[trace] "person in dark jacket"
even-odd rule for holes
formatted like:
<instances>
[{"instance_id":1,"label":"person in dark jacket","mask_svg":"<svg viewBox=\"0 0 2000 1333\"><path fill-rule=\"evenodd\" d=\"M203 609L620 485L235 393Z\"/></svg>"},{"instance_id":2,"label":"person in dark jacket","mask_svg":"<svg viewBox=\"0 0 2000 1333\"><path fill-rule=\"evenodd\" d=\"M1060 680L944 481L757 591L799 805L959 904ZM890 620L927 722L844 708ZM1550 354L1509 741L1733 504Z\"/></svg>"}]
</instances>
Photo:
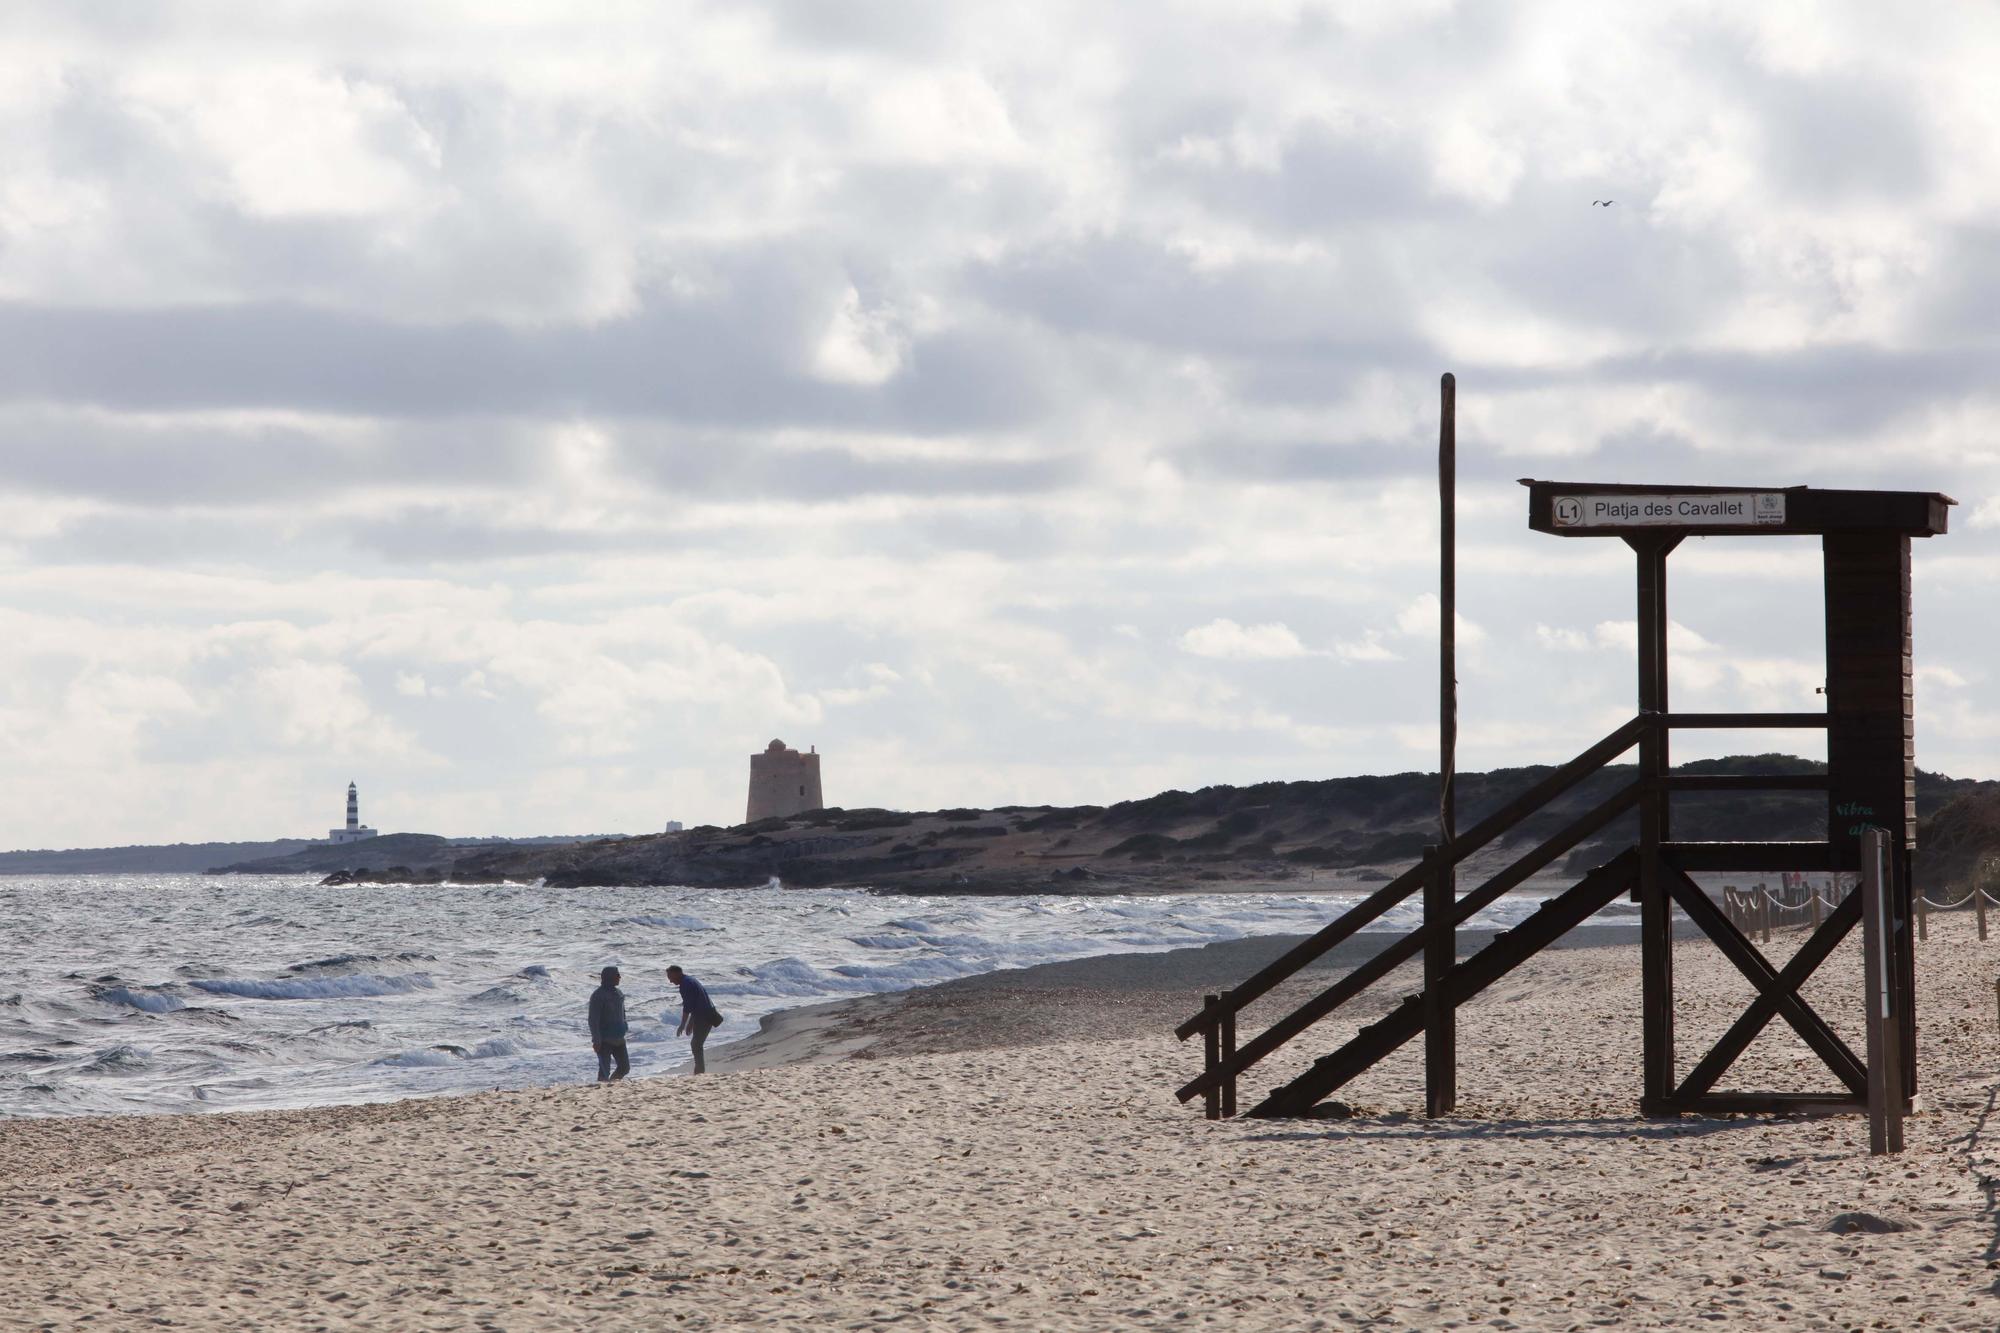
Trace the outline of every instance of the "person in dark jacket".
<instances>
[{"instance_id":1,"label":"person in dark jacket","mask_svg":"<svg viewBox=\"0 0 2000 1333\"><path fill-rule=\"evenodd\" d=\"M621 977L618 967L608 966L601 971L601 986L590 996L588 1018L592 1046L598 1057L598 1083L608 1083L623 1079L630 1067L626 1042L627 1026L624 997L617 988Z\"/></svg>"},{"instance_id":2,"label":"person in dark jacket","mask_svg":"<svg viewBox=\"0 0 2000 1333\"><path fill-rule=\"evenodd\" d=\"M679 990L684 1005L676 1035L690 1034L695 1074L705 1073L704 1044L711 1030L722 1021L722 1016L712 1002L704 986L677 965L667 968L667 977Z\"/></svg>"}]
</instances>

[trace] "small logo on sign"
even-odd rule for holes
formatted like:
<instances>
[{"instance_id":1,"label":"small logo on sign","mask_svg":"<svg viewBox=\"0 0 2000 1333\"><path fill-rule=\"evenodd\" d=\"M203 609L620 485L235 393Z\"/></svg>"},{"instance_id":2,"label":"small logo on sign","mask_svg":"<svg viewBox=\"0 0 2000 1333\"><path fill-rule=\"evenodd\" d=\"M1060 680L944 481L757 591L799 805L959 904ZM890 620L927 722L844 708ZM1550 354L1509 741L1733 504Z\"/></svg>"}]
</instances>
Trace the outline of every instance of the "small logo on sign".
<instances>
[{"instance_id":1,"label":"small logo on sign","mask_svg":"<svg viewBox=\"0 0 2000 1333\"><path fill-rule=\"evenodd\" d=\"M1583 506L1581 501L1574 497L1561 497L1555 500L1553 507L1553 518L1556 526L1573 526L1579 524L1583 517Z\"/></svg>"}]
</instances>

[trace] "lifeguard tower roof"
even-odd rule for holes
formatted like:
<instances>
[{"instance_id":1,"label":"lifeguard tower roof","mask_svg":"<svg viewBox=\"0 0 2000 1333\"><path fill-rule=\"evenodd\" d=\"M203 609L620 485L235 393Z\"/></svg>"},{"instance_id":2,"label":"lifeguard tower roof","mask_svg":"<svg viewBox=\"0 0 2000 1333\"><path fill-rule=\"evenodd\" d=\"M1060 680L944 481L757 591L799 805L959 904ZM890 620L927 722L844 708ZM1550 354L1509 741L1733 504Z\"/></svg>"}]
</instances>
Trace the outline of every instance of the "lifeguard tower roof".
<instances>
[{"instance_id":1,"label":"lifeguard tower roof","mask_svg":"<svg viewBox=\"0 0 2000 1333\"><path fill-rule=\"evenodd\" d=\"M1875 533L1922 537L1945 534L1951 497L1935 492L1843 490L1805 487L1767 488L1576 483L1522 478L1519 483L1530 489L1529 526L1534 530L1567 537L1616 536L1669 529L1682 536L1809 535Z\"/></svg>"}]
</instances>

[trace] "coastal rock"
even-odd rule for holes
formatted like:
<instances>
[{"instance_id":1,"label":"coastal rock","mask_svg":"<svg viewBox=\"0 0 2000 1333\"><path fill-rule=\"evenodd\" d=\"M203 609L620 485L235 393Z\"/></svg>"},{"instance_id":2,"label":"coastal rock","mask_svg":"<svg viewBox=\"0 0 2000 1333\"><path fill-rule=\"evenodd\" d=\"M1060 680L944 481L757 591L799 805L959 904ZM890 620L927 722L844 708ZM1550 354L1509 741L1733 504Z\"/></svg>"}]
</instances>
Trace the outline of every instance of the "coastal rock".
<instances>
[{"instance_id":1,"label":"coastal rock","mask_svg":"<svg viewBox=\"0 0 2000 1333\"><path fill-rule=\"evenodd\" d=\"M1836 1215L1824 1230L1836 1234L1864 1233L1869 1234L1892 1234L1916 1229L1915 1224L1860 1211L1849 1211Z\"/></svg>"}]
</instances>

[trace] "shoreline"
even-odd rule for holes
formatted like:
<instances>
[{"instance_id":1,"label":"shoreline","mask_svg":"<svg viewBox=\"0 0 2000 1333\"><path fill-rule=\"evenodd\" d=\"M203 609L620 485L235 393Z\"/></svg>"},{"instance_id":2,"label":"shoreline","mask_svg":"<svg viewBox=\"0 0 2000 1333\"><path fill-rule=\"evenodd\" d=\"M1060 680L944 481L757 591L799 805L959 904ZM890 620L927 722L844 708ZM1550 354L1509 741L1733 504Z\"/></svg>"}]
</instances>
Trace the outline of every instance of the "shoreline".
<instances>
[{"instance_id":1,"label":"shoreline","mask_svg":"<svg viewBox=\"0 0 2000 1333\"><path fill-rule=\"evenodd\" d=\"M1202 991L1241 980L1284 936L1060 963L784 1012L753 1039L821 1048L731 1072L291 1111L0 1122L0 1228L25 1240L0 1270L0 1326L425 1328L742 1327L1151 1329L1173 1321L1248 1329L1689 1327L1708 1320L1748 1326L1993 1328L1999 1321L2000 1052L1991 980L2000 952L1955 913L1918 946L1923 1112L1907 1121L1908 1152L1869 1158L1865 1117L1640 1117L1637 959L1614 926L1532 959L1461 1011L1459 1114L1422 1118L1422 1052L1411 1046L1337 1093L1356 1113L1344 1121L1210 1121L1172 1096L1201 1058L1170 1034ZM1684 1066L1736 1018L1752 989L1704 939L1676 947ZM1418 973L1408 966L1256 1070L1254 1086L1287 1077L1398 1002ZM1779 1025L1730 1073L1730 1086L1818 1087L1831 1076ZM1862 1007L1851 937L1803 994L1850 1041ZM1278 988L1259 1017L1273 1017L1352 957ZM1761 947L1779 965L1804 937L1795 930Z\"/></svg>"}]
</instances>

